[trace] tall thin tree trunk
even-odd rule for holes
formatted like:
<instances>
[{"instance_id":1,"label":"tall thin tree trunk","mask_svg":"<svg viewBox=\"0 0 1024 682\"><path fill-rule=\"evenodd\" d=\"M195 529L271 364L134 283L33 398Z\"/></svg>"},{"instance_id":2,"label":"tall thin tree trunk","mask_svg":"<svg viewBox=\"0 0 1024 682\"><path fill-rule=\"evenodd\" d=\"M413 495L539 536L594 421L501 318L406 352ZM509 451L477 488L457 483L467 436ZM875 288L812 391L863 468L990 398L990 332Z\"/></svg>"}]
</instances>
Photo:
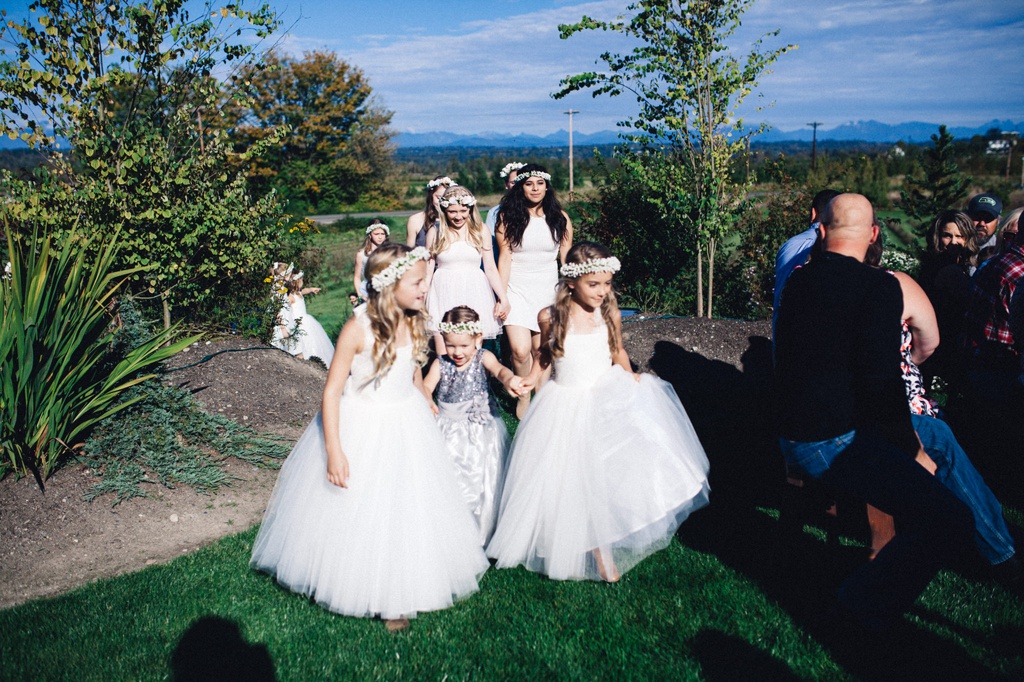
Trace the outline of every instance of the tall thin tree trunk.
<instances>
[{"instance_id":1,"label":"tall thin tree trunk","mask_svg":"<svg viewBox=\"0 0 1024 682\"><path fill-rule=\"evenodd\" d=\"M697 287L698 291L697 302L697 317L703 317L704 313L704 306L703 271L702 262L703 256L703 252L700 244L698 241L697 248Z\"/></svg>"},{"instance_id":2,"label":"tall thin tree trunk","mask_svg":"<svg viewBox=\"0 0 1024 682\"><path fill-rule=\"evenodd\" d=\"M170 307L166 296L162 296L161 299L163 315L164 329L167 330L170 328ZM168 345L171 343L168 341Z\"/></svg>"},{"instance_id":3,"label":"tall thin tree trunk","mask_svg":"<svg viewBox=\"0 0 1024 682\"><path fill-rule=\"evenodd\" d=\"M708 252L708 265L709 263L708 274L707 301L707 318L712 318L713 302L714 270L715 257L717 244L715 238L709 239Z\"/></svg>"}]
</instances>

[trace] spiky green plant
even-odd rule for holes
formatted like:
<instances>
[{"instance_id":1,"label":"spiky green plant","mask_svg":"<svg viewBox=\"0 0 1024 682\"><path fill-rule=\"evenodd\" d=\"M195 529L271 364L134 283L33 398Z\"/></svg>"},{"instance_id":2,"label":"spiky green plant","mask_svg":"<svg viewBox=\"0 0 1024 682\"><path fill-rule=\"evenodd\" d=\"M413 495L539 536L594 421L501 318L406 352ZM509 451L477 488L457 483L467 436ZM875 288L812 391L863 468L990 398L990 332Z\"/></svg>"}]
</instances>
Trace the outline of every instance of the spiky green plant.
<instances>
[{"instance_id":1,"label":"spiky green plant","mask_svg":"<svg viewBox=\"0 0 1024 682\"><path fill-rule=\"evenodd\" d=\"M59 244L38 228L17 233L8 225L6 241L10 272L0 284L0 367L0 470L11 467L20 475L33 474L40 488L61 460L98 421L132 404L117 400L123 391L155 375L149 372L159 363L199 338L192 337L168 344L179 333L176 328L160 332L113 363L100 362L108 355L115 330L111 315L121 283L140 269L113 270L120 245L118 228L88 236L74 231Z\"/></svg>"}]
</instances>

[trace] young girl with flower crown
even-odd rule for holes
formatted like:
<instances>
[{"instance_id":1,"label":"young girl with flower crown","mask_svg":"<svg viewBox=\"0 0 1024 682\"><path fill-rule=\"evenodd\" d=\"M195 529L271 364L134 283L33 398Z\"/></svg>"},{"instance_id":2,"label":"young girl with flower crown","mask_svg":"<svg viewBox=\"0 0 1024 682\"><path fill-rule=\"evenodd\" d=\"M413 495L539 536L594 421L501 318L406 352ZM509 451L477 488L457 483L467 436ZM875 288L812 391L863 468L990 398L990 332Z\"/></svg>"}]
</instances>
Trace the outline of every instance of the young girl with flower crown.
<instances>
[{"instance_id":1,"label":"young girl with flower crown","mask_svg":"<svg viewBox=\"0 0 1024 682\"><path fill-rule=\"evenodd\" d=\"M376 219L366 226L364 242L361 248L356 252L353 281L359 299L365 301L367 297L367 283L363 273L367 257L388 240L390 233L390 226Z\"/></svg>"},{"instance_id":2,"label":"young girl with flower crown","mask_svg":"<svg viewBox=\"0 0 1024 682\"><path fill-rule=\"evenodd\" d=\"M505 288L496 267L490 238L480 218L474 195L463 187L456 185L447 189L440 200L441 214L439 224L427 232L427 244L436 264L430 283L426 304L430 319L428 327L435 335L435 349L438 354L444 353L444 343L438 330L441 314L457 305L467 305L478 314L484 338L493 339L499 334L502 321L509 311Z\"/></svg>"},{"instance_id":3,"label":"young girl with flower crown","mask_svg":"<svg viewBox=\"0 0 1024 682\"><path fill-rule=\"evenodd\" d=\"M445 439L464 498L478 523L481 546L485 546L493 531L497 516L508 445L508 434L488 386L488 374L497 378L514 397L522 387L522 379L503 366L494 354L481 348L483 338L482 327L477 312L466 306L458 306L446 312L438 326L447 352L433 361L424 379L426 393L435 394L439 411L437 420Z\"/></svg>"},{"instance_id":4,"label":"young girl with flower crown","mask_svg":"<svg viewBox=\"0 0 1024 682\"><path fill-rule=\"evenodd\" d=\"M305 294L318 294L320 289L316 287L304 287L304 273L301 271L292 273L285 277L287 310L283 315L282 333L288 352L301 359L319 358L329 370L334 354L334 346L322 326L306 309Z\"/></svg>"},{"instance_id":5,"label":"young girl with flower crown","mask_svg":"<svg viewBox=\"0 0 1024 682\"><path fill-rule=\"evenodd\" d=\"M539 313L542 351L522 389L530 388L548 365L554 365L554 376L538 393L513 440L497 526L486 552L502 567L521 565L555 579L595 579L614 581L643 558L667 545L687 515L708 501L708 460L683 407L670 384L653 376L634 374L622 344L621 319L611 281L620 264L603 245L583 241L570 249L557 286L555 304Z\"/></svg>"},{"instance_id":6,"label":"young girl with flower crown","mask_svg":"<svg viewBox=\"0 0 1024 682\"><path fill-rule=\"evenodd\" d=\"M274 575L279 583L340 614L385 618L389 630L404 628L418 612L447 608L456 599L475 592L488 563L480 547L476 525L462 498L442 436L422 392L421 364L426 360L427 340L423 308L429 252L392 243L381 246L366 260L369 299L343 327L324 391L322 411L305 431L283 466L254 545L251 566ZM401 415L401 428L396 428L395 415Z\"/></svg>"}]
</instances>

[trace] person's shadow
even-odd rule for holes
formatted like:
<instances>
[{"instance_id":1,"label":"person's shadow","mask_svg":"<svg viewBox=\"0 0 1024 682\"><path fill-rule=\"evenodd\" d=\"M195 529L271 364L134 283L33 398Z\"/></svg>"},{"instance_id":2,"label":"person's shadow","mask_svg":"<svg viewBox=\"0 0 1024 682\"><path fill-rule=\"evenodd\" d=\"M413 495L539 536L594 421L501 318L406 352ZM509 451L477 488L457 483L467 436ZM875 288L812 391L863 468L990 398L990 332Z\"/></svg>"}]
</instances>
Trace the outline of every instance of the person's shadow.
<instances>
[{"instance_id":1,"label":"person's shadow","mask_svg":"<svg viewBox=\"0 0 1024 682\"><path fill-rule=\"evenodd\" d=\"M194 622L182 636L171 657L172 679L177 682L274 682L276 678L273 662L265 645L248 643L243 637L239 627L235 622L218 616L205 616Z\"/></svg>"}]
</instances>

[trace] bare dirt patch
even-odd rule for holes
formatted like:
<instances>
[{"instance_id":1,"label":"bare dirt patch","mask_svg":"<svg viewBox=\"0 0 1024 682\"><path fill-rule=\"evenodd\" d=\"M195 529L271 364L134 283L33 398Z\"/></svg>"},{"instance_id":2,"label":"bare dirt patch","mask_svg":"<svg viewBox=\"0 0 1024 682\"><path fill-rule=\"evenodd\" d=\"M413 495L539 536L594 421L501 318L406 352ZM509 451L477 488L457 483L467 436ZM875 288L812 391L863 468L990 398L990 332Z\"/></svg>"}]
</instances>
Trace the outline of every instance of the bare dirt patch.
<instances>
[{"instance_id":1,"label":"bare dirt patch","mask_svg":"<svg viewBox=\"0 0 1024 682\"><path fill-rule=\"evenodd\" d=\"M203 495L185 487L170 489L154 484L150 498L135 498L114 507L112 495L87 503L82 496L96 480L95 473L78 464L67 465L51 477L43 494L30 479L0 481L0 609L37 597L55 595L91 581L136 570L180 556L228 534L244 530L260 520L278 473L233 460L224 463L234 482L213 494ZM258 346L245 338L227 337L196 345L173 359L166 382L191 390L208 411L222 414L257 430L296 440L318 411L327 370L314 363L301 361L275 349ZM749 372L750 348L763 348L770 334L770 323L686 318L634 318L624 325L625 345L639 370L659 369L658 361L676 363L676 355L718 365L732 373Z\"/></svg>"}]
</instances>

